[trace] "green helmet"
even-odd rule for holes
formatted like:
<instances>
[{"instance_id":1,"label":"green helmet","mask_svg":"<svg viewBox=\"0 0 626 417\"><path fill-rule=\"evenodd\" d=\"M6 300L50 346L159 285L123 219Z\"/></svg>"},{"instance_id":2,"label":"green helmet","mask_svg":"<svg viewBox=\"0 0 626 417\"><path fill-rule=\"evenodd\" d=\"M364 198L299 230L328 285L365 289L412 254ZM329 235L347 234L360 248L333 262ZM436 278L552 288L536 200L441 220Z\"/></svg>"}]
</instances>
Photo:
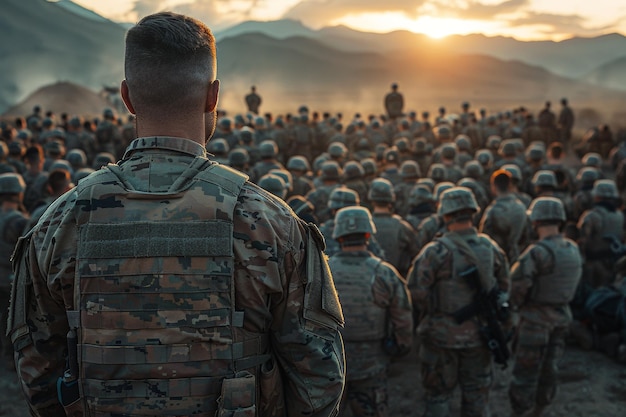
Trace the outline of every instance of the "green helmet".
<instances>
[{"instance_id":1,"label":"green helmet","mask_svg":"<svg viewBox=\"0 0 626 417\"><path fill-rule=\"evenodd\" d=\"M473 161L468 161L465 165L463 169L464 173L465 176L470 177L475 179L479 178L484 174L484 170L482 165L477 161L475 160L471 160Z\"/></svg>"},{"instance_id":2,"label":"green helmet","mask_svg":"<svg viewBox=\"0 0 626 417\"><path fill-rule=\"evenodd\" d=\"M556 188L558 184L557 183L556 175L553 171L549 170L540 170L535 173L532 179L533 186L538 187L552 187Z\"/></svg>"},{"instance_id":3,"label":"green helmet","mask_svg":"<svg viewBox=\"0 0 626 417\"><path fill-rule=\"evenodd\" d=\"M368 199L373 202L392 203L395 201L395 194L393 186L389 180L382 178L377 178L372 181L368 195Z\"/></svg>"},{"instance_id":4,"label":"green helmet","mask_svg":"<svg viewBox=\"0 0 626 417\"><path fill-rule=\"evenodd\" d=\"M339 209L344 207L353 206L358 206L360 203L360 199L358 194L354 191L346 187L342 186L334 189L331 193L329 197L328 204L328 208L333 209Z\"/></svg>"},{"instance_id":5,"label":"green helmet","mask_svg":"<svg viewBox=\"0 0 626 417\"><path fill-rule=\"evenodd\" d=\"M564 222L566 219L566 213L562 202L560 199L552 197L539 197L532 201L527 213L531 221L559 221Z\"/></svg>"},{"instance_id":6,"label":"green helmet","mask_svg":"<svg viewBox=\"0 0 626 417\"><path fill-rule=\"evenodd\" d=\"M348 161L344 166L344 179L349 180L361 178L365 175L364 169L360 163L356 161Z\"/></svg>"},{"instance_id":7,"label":"green helmet","mask_svg":"<svg viewBox=\"0 0 626 417\"><path fill-rule=\"evenodd\" d=\"M305 172L310 170L310 166L309 162L305 157L300 155L295 155L297 156L293 156L288 160L287 165L287 169L292 170L301 171Z\"/></svg>"},{"instance_id":8,"label":"green helmet","mask_svg":"<svg viewBox=\"0 0 626 417\"><path fill-rule=\"evenodd\" d=\"M401 152L405 152L409 151L410 146L409 142L407 138L402 137L397 139L394 142L394 146Z\"/></svg>"},{"instance_id":9,"label":"green helmet","mask_svg":"<svg viewBox=\"0 0 626 417\"><path fill-rule=\"evenodd\" d=\"M415 207L421 204L426 203L434 203L434 198L430 188L425 184L416 184L411 190L408 201L410 206Z\"/></svg>"},{"instance_id":10,"label":"green helmet","mask_svg":"<svg viewBox=\"0 0 626 417\"><path fill-rule=\"evenodd\" d=\"M335 158L339 158L347 156L348 150L344 144L340 142L332 142L328 147L328 153L331 157Z\"/></svg>"},{"instance_id":11,"label":"green helmet","mask_svg":"<svg viewBox=\"0 0 626 417\"><path fill-rule=\"evenodd\" d=\"M436 185L433 179L431 178L425 177L423 178L418 179L417 184L422 184L426 186L430 189L430 190L432 193Z\"/></svg>"},{"instance_id":12,"label":"green helmet","mask_svg":"<svg viewBox=\"0 0 626 417\"><path fill-rule=\"evenodd\" d=\"M435 135L439 142L440 141L446 141L451 139L452 135L452 133L448 125L442 125L435 128Z\"/></svg>"},{"instance_id":13,"label":"green helmet","mask_svg":"<svg viewBox=\"0 0 626 417\"><path fill-rule=\"evenodd\" d=\"M471 151L471 141L470 139L467 135L461 134L455 138L455 142L458 149L461 150L469 152Z\"/></svg>"},{"instance_id":14,"label":"green helmet","mask_svg":"<svg viewBox=\"0 0 626 417\"><path fill-rule=\"evenodd\" d=\"M272 158L276 156L278 152L278 149L276 143L272 140L263 140L259 145L259 153L262 158Z\"/></svg>"},{"instance_id":15,"label":"green helmet","mask_svg":"<svg viewBox=\"0 0 626 417\"><path fill-rule=\"evenodd\" d=\"M364 207L353 206L343 208L338 211L335 216L335 226L332 235L332 239L338 239L344 236L355 234L363 234L367 233L372 234L376 233L376 228L371 215L368 209Z\"/></svg>"},{"instance_id":16,"label":"green helmet","mask_svg":"<svg viewBox=\"0 0 626 417\"><path fill-rule=\"evenodd\" d=\"M249 163L250 159L249 154L247 150L243 148L236 148L231 150L229 154L229 166L241 166Z\"/></svg>"},{"instance_id":17,"label":"green helmet","mask_svg":"<svg viewBox=\"0 0 626 417\"><path fill-rule=\"evenodd\" d=\"M482 149L478 151L477 151L475 155L475 159L485 168L485 167L489 167L493 162L493 156L491 152L487 149Z\"/></svg>"},{"instance_id":18,"label":"green helmet","mask_svg":"<svg viewBox=\"0 0 626 417\"><path fill-rule=\"evenodd\" d=\"M87 158L85 152L81 149L71 149L66 156L66 160L76 169L81 168L86 166L87 162Z\"/></svg>"},{"instance_id":19,"label":"green helmet","mask_svg":"<svg viewBox=\"0 0 626 417\"><path fill-rule=\"evenodd\" d=\"M221 138L214 138L209 141L206 146L208 152L217 155L226 155L229 151L229 147L228 143L225 139Z\"/></svg>"},{"instance_id":20,"label":"green helmet","mask_svg":"<svg viewBox=\"0 0 626 417\"><path fill-rule=\"evenodd\" d=\"M445 181L446 177L446 170L444 165L440 163L435 163L430 166L428 173L428 177L432 178L435 182L440 182Z\"/></svg>"},{"instance_id":21,"label":"green helmet","mask_svg":"<svg viewBox=\"0 0 626 417\"><path fill-rule=\"evenodd\" d=\"M444 181L435 185L434 188L433 192L435 199L435 201L439 201L442 193L447 190L454 187L456 185L453 183L448 181Z\"/></svg>"},{"instance_id":22,"label":"green helmet","mask_svg":"<svg viewBox=\"0 0 626 417\"><path fill-rule=\"evenodd\" d=\"M373 175L375 175L378 169L377 165L375 160L371 158L366 158L360 161L363 168L366 176Z\"/></svg>"},{"instance_id":23,"label":"green helmet","mask_svg":"<svg viewBox=\"0 0 626 417\"><path fill-rule=\"evenodd\" d=\"M578 171L576 179L582 184L593 185L595 181L599 179L600 175L599 171L593 167L583 167Z\"/></svg>"},{"instance_id":24,"label":"green helmet","mask_svg":"<svg viewBox=\"0 0 626 417\"><path fill-rule=\"evenodd\" d=\"M616 185L615 181L606 179L596 180L591 193L592 197L596 198L605 199L615 199L619 198L619 194Z\"/></svg>"},{"instance_id":25,"label":"green helmet","mask_svg":"<svg viewBox=\"0 0 626 417\"><path fill-rule=\"evenodd\" d=\"M115 158L113 154L106 152L99 152L95 157L92 166L93 169L96 170L100 169L103 166L105 166L110 163L114 163L115 162Z\"/></svg>"},{"instance_id":26,"label":"green helmet","mask_svg":"<svg viewBox=\"0 0 626 417\"><path fill-rule=\"evenodd\" d=\"M510 140L506 140L502 142L501 143L498 150L499 155L503 156L504 157L513 157L517 155L517 147L514 142L508 141Z\"/></svg>"},{"instance_id":27,"label":"green helmet","mask_svg":"<svg viewBox=\"0 0 626 417\"><path fill-rule=\"evenodd\" d=\"M276 175L282 178L285 183L285 186L288 191L292 191L293 189L293 181L291 173L285 169L275 168L276 169L272 169L267 173L269 174Z\"/></svg>"},{"instance_id":28,"label":"green helmet","mask_svg":"<svg viewBox=\"0 0 626 417\"><path fill-rule=\"evenodd\" d=\"M286 185L284 181L280 176L272 174L266 174L259 180L258 184L260 187L281 198L284 199L287 193L287 189Z\"/></svg>"},{"instance_id":29,"label":"green helmet","mask_svg":"<svg viewBox=\"0 0 626 417\"><path fill-rule=\"evenodd\" d=\"M452 187L452 188L445 190L441 195L439 199L438 214L442 216L452 214L461 211L468 210L477 213L480 209L475 199L473 192L468 187Z\"/></svg>"},{"instance_id":30,"label":"green helmet","mask_svg":"<svg viewBox=\"0 0 626 417\"><path fill-rule=\"evenodd\" d=\"M0 194L17 194L22 193L26 190L26 185L24 180L21 175L14 173L5 173L0 175Z\"/></svg>"},{"instance_id":31,"label":"green helmet","mask_svg":"<svg viewBox=\"0 0 626 417\"><path fill-rule=\"evenodd\" d=\"M534 146L529 148L528 149L526 153L526 157L528 161L535 161L533 162L542 161L545 157L545 151L542 147Z\"/></svg>"},{"instance_id":32,"label":"green helmet","mask_svg":"<svg viewBox=\"0 0 626 417\"><path fill-rule=\"evenodd\" d=\"M421 174L420 168L418 163L412 160L407 160L402 163L400 167L400 174L403 179L411 179L420 178Z\"/></svg>"},{"instance_id":33,"label":"green helmet","mask_svg":"<svg viewBox=\"0 0 626 417\"><path fill-rule=\"evenodd\" d=\"M330 180L339 181L343 175L343 171L341 167L337 162L333 161L325 161L321 166L321 179L325 181L326 180Z\"/></svg>"},{"instance_id":34,"label":"green helmet","mask_svg":"<svg viewBox=\"0 0 626 417\"><path fill-rule=\"evenodd\" d=\"M511 175L513 180L517 180L515 181L520 182L522 181L522 172L520 168L515 164L506 164L501 167L501 169L508 171Z\"/></svg>"},{"instance_id":35,"label":"green helmet","mask_svg":"<svg viewBox=\"0 0 626 417\"><path fill-rule=\"evenodd\" d=\"M498 135L492 135L487 138L486 145L487 149L498 150L502 142L502 138Z\"/></svg>"},{"instance_id":36,"label":"green helmet","mask_svg":"<svg viewBox=\"0 0 626 417\"><path fill-rule=\"evenodd\" d=\"M441 157L444 158L449 159L453 159L456 157L457 149L455 144L446 144L442 146L441 151Z\"/></svg>"},{"instance_id":37,"label":"green helmet","mask_svg":"<svg viewBox=\"0 0 626 417\"><path fill-rule=\"evenodd\" d=\"M588 153L587 153L583 156L582 161L583 166L590 167L600 168L602 164L602 158L599 153L590 152Z\"/></svg>"}]
</instances>

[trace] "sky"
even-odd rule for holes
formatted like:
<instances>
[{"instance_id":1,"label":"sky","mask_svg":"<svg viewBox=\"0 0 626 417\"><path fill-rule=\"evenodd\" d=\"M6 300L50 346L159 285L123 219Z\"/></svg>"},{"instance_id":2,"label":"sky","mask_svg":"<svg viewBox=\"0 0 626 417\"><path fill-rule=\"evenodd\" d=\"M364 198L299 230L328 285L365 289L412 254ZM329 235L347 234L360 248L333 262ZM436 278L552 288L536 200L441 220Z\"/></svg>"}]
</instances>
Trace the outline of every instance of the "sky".
<instances>
[{"instance_id":1,"label":"sky","mask_svg":"<svg viewBox=\"0 0 626 417\"><path fill-rule=\"evenodd\" d=\"M327 26L344 25L357 30L372 32L389 32L395 30L407 30L437 38L458 34L480 33L489 36L508 36L523 40L562 40L577 36L588 37L617 32L626 35L626 1L619 0L408 0L71 0L114 21L134 22L144 15L163 10L168 10L191 15L207 23L215 32L247 20L274 20L286 18L298 20L310 28L317 29Z\"/></svg>"}]
</instances>

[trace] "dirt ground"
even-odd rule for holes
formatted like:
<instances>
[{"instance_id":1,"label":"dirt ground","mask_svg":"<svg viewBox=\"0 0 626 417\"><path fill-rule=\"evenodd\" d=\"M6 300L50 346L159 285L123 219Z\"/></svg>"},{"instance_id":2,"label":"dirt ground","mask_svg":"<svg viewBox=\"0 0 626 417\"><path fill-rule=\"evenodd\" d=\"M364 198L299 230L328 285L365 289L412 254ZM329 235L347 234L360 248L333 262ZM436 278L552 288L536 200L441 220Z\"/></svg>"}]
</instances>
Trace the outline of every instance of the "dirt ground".
<instances>
[{"instance_id":1,"label":"dirt ground","mask_svg":"<svg viewBox=\"0 0 626 417\"><path fill-rule=\"evenodd\" d=\"M560 387L555 401L551 408L544 413L544 417L624 417L626 413L626 366L617 363L600 352L583 351L575 347L568 346L560 367ZM392 364L389 386L390 416L416 417L422 415L424 410L423 393L419 376L419 366L414 354ZM0 416L25 417L29 415L14 373L2 370L0 374ZM508 417L510 413L507 391L506 374L497 373L491 398L491 417ZM452 407L452 416L459 416L460 396L457 391Z\"/></svg>"}]
</instances>

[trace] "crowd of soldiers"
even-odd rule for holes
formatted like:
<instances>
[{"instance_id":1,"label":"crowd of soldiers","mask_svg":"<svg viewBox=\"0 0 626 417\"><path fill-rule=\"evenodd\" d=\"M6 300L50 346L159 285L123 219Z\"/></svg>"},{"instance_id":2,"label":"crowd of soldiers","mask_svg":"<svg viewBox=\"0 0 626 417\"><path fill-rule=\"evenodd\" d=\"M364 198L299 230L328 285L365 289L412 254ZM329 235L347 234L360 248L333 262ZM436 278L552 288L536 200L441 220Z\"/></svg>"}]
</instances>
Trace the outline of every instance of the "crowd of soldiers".
<instances>
[{"instance_id":1,"label":"crowd of soldiers","mask_svg":"<svg viewBox=\"0 0 626 417\"><path fill-rule=\"evenodd\" d=\"M626 281L622 280L624 245L624 217L621 197L626 191L626 138L600 135L580 158L572 150L573 113L565 98L558 118L550 109L549 101L537 117L524 107L491 115L483 108L477 113L464 101L459 114L450 114L442 107L433 119L428 111L403 113L404 101L396 83L385 99L386 114L365 116L314 112L304 105L291 115L258 114L261 101L254 86L245 98L249 113L233 115L219 111L215 133L206 146L215 161L245 173L260 187L285 200L301 219L318 225L326 241L326 252L345 315L344 339L347 365L345 400L354 415L387 415L387 374L390 360L410 353L416 337L428 416L447 416L453 391L461 387L463 416L487 416L493 363L507 363L510 348L515 361L509 392L513 415L540 415L555 397L557 364L568 339L587 349L597 348L626 363ZM116 162L135 136L132 116L123 121L107 108L99 121L46 113L36 106L30 116L3 123L0 145L0 269L0 308L6 313L12 272L9 258L19 237L31 228L57 197L103 165ZM503 313L497 322L504 339L485 337L489 322L477 310L477 293L485 293ZM13 348L0 329L4 357L12 355Z\"/></svg>"}]
</instances>

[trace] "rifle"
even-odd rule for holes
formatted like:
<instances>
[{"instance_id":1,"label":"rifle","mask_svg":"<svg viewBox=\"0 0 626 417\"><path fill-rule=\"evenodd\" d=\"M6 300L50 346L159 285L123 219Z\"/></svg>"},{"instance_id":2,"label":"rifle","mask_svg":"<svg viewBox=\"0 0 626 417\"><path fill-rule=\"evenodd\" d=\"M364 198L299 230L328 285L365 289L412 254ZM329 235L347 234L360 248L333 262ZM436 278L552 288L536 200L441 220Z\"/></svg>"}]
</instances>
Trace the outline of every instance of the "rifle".
<instances>
[{"instance_id":1,"label":"rifle","mask_svg":"<svg viewBox=\"0 0 626 417\"><path fill-rule=\"evenodd\" d=\"M508 308L508 303L499 300L499 291L495 288L488 291L483 288L476 266L472 266L458 275L466 279L469 285L475 292L474 301L467 306L460 309L452 314L455 320L459 325L472 317L477 316L479 320L480 332L494 358L496 363L502 365L502 370L507 368L507 362L510 357L510 352L507 345L507 339L501 327L500 323L506 321L509 315Z\"/></svg>"}]
</instances>

